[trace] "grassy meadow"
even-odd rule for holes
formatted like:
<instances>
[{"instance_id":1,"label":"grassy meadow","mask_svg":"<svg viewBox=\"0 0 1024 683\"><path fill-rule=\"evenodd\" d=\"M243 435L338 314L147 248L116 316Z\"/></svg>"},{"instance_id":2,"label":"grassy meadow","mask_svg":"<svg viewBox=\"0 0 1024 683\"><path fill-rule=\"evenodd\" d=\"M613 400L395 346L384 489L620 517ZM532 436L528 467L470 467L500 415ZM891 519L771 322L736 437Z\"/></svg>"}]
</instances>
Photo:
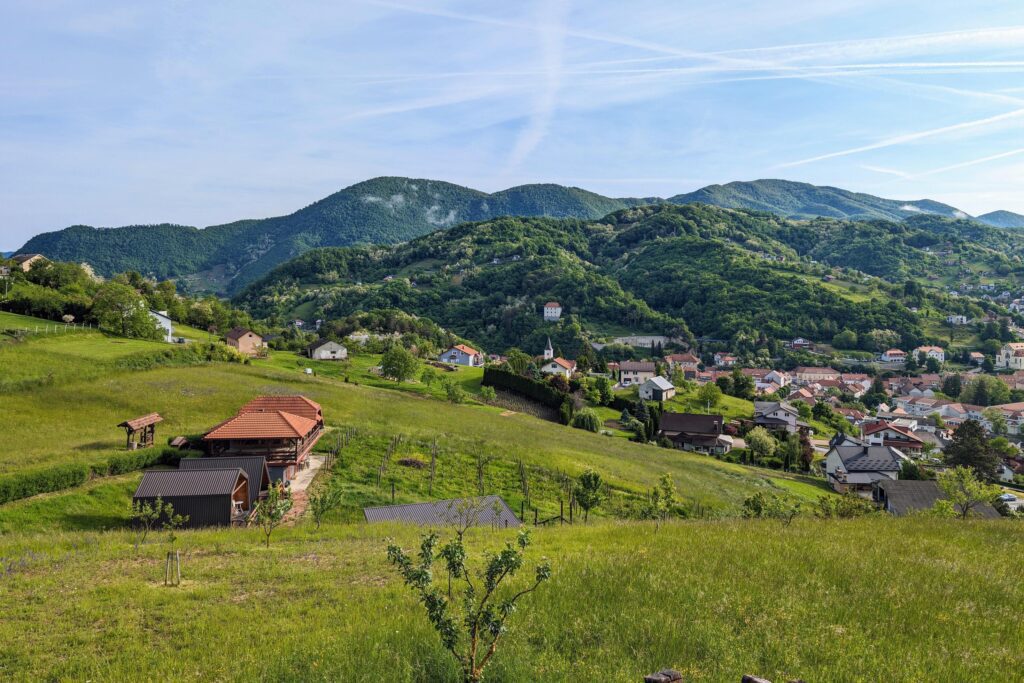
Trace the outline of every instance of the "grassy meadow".
<instances>
[{"instance_id":1,"label":"grassy meadow","mask_svg":"<svg viewBox=\"0 0 1024 683\"><path fill-rule=\"evenodd\" d=\"M126 527L129 501L141 473L95 479L75 489L27 498L0 507L0 680L456 681L456 667L440 646L420 606L385 561L387 538L414 549L420 529L362 523L362 506L390 502L407 502L476 494L482 456L484 491L501 494L516 511L523 499L520 461L541 517L556 513L567 480L590 466L604 474L610 496L591 516L591 523L536 528L525 574L542 555L552 563L554 577L516 613L487 681L638 681L645 674L671 665L690 681L736 681L745 672L780 680L837 681L1004 680L1023 667L1024 594L1016 560L1024 549L1024 533L1019 523L876 517L839 521L799 517L791 525L736 517L742 500L757 490L784 493L807 502L827 494L820 481L584 432L473 401L458 406L441 400L442 390L413 382L397 386L372 374L375 357L357 355L349 364L313 363L284 352L248 365L221 363L136 370L112 364L165 345L84 334L0 344L0 372L52 378L0 393L0 474L71 461L93 462L123 449L119 421L155 410L164 416L156 439L201 433L257 394L299 392L322 404L329 429L320 448L347 434L348 444L316 485L340 488L345 500L318 532L308 518L277 530L268 550L257 528L178 532L185 581L175 589L161 585L167 534L154 532L142 545ZM673 475L682 509L694 518L663 523L625 521L665 472ZM512 532L476 528L468 536L473 559L512 538ZM479 391L479 370L462 368L454 375L470 394ZM426 463L436 439L438 456L433 492ZM395 434L402 442L384 459ZM523 586L521 575L506 590Z\"/></svg>"},{"instance_id":2,"label":"grassy meadow","mask_svg":"<svg viewBox=\"0 0 1024 683\"><path fill-rule=\"evenodd\" d=\"M992 557L1014 558L1024 552L1024 535L1015 523L878 517L836 522L797 520L789 527L770 521L671 522L666 524L609 522L535 530L525 572L543 555L551 562L554 577L520 608L486 678L493 681L639 681L644 674L669 666L682 670L687 681L736 681L746 672L776 680L839 681L1006 681L1024 666L1023 594L1016 563ZM386 536L410 549L417 544L418 530L396 526L329 524L317 533L307 524L279 530L268 550L262 547L257 530L180 532L184 582L180 588L162 587L162 559L167 545L156 535L136 550L128 532L0 537L0 613L0 678L15 681L54 680L126 681L133 680L456 681L456 669L440 646L420 606L385 561ZM471 558L511 537L512 531L475 530L468 536ZM505 590L520 588L527 576L519 576Z\"/></svg>"}]
</instances>

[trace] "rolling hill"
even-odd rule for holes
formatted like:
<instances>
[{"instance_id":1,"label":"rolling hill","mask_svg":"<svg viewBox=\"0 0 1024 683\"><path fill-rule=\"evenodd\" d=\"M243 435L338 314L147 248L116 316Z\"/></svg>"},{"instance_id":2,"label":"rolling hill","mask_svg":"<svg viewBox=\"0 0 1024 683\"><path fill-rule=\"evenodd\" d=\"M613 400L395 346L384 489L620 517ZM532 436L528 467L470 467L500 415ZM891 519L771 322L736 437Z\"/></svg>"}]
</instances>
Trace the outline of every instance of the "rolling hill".
<instances>
[{"instance_id":1,"label":"rolling hill","mask_svg":"<svg viewBox=\"0 0 1024 683\"><path fill-rule=\"evenodd\" d=\"M960 259L996 264L1024 251L1024 236L966 221L924 215L897 223L834 220L792 221L771 214L698 205L661 205L624 209L596 221L511 218L459 225L388 249L345 248L313 250L280 266L236 296L236 301L257 316L284 320L298 312L333 320L361 311L393 308L426 317L491 351L501 351L510 346L540 349L549 334L565 353L577 353L589 331L617 330L674 336L781 340L801 336L824 342L846 327L867 338L876 330L891 331L902 345L917 346L925 337L916 307L938 311L961 304L932 293L905 297L904 279L960 269ZM551 298L559 301L572 321L555 328L540 321L539 308ZM830 282L847 267L858 269L847 272L848 290Z\"/></svg>"},{"instance_id":2,"label":"rolling hill","mask_svg":"<svg viewBox=\"0 0 1024 683\"><path fill-rule=\"evenodd\" d=\"M976 220L995 227L1008 228L1020 228L1024 227L1024 215L1008 211L1001 210L984 214L976 217Z\"/></svg>"},{"instance_id":3,"label":"rolling hill","mask_svg":"<svg viewBox=\"0 0 1024 683\"><path fill-rule=\"evenodd\" d=\"M928 200L902 201L783 180L762 180L715 185L669 198L611 198L577 188L551 184L522 185L491 194L441 181L383 176L353 185L286 216L245 220L202 228L169 224L101 228L79 225L35 236L18 251L43 253L52 259L90 263L102 276L133 269L156 278L177 278L194 291L236 292L287 260L316 247L395 244L465 222L477 222L507 216L597 219L615 211L644 205L704 203L725 208L745 208L793 218L821 217L863 220L904 220L924 216L967 218L967 214L951 206ZM1001 227L1020 227L1024 218L1005 212L993 212L980 221Z\"/></svg>"},{"instance_id":4,"label":"rolling hill","mask_svg":"<svg viewBox=\"0 0 1024 683\"><path fill-rule=\"evenodd\" d=\"M852 192L838 188L777 179L765 179L746 182L733 182L723 185L710 185L694 192L669 197L668 202L679 204L699 202L727 208L741 208L765 211L792 218L826 217L865 220L875 219L898 220L920 214L933 214L953 218L968 218L967 214L953 207L930 200L905 201L881 198L866 194Z\"/></svg>"},{"instance_id":5,"label":"rolling hill","mask_svg":"<svg viewBox=\"0 0 1024 683\"><path fill-rule=\"evenodd\" d=\"M87 261L103 276L130 269L160 278L185 278L194 288L229 291L264 274L278 264L315 247L398 243L462 222L483 220L508 215L596 218L646 200L612 199L576 188L553 185L525 185L490 194L439 181L386 177L362 182L335 193L288 216L242 221L202 229L170 224L103 229L81 225L33 237L20 251L42 253L55 260Z\"/></svg>"}]
</instances>

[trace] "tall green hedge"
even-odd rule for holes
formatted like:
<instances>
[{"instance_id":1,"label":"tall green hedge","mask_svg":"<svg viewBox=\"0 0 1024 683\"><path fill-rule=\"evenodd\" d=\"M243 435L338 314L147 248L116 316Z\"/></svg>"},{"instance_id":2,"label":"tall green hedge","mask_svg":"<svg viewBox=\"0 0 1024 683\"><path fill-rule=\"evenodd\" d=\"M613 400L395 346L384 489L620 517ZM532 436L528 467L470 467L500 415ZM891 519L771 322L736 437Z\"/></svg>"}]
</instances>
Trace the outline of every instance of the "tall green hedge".
<instances>
[{"instance_id":1,"label":"tall green hedge","mask_svg":"<svg viewBox=\"0 0 1024 683\"><path fill-rule=\"evenodd\" d=\"M158 465L176 466L180 458L195 454L166 446L165 448L152 448L115 454L103 461L91 463L66 463L9 475L0 476L0 504L6 503L44 493L59 491L76 487L85 483L91 478L119 475Z\"/></svg>"},{"instance_id":2,"label":"tall green hedge","mask_svg":"<svg viewBox=\"0 0 1024 683\"><path fill-rule=\"evenodd\" d=\"M484 369L482 385L487 386L500 387L534 400L552 409L559 410L568 394L567 394L544 382L527 378L498 366L489 366Z\"/></svg>"}]
</instances>

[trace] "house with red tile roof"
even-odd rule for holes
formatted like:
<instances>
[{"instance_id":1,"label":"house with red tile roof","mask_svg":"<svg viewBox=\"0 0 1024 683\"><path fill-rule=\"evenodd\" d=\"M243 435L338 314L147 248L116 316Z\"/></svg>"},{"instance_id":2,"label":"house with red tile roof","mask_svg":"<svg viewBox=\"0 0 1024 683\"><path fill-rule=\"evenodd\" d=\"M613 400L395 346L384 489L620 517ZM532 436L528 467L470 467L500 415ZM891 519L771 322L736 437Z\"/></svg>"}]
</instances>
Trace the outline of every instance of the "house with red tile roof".
<instances>
[{"instance_id":1,"label":"house with red tile roof","mask_svg":"<svg viewBox=\"0 0 1024 683\"><path fill-rule=\"evenodd\" d=\"M322 435L324 426L321 407L316 403L302 396L261 396L243 406L235 416L211 428L202 438L207 454L212 457L229 456L261 456L265 458L273 479L289 481L305 465L314 446Z\"/></svg>"},{"instance_id":2,"label":"house with red tile roof","mask_svg":"<svg viewBox=\"0 0 1024 683\"><path fill-rule=\"evenodd\" d=\"M545 363L540 369L541 373L553 375L561 375L567 378L571 377L576 372L576 362L564 359L560 357L556 357Z\"/></svg>"},{"instance_id":3,"label":"house with red tile roof","mask_svg":"<svg viewBox=\"0 0 1024 683\"><path fill-rule=\"evenodd\" d=\"M439 361L444 363L475 367L484 365L483 355L478 351L464 344L457 344L444 351L439 357Z\"/></svg>"}]
</instances>

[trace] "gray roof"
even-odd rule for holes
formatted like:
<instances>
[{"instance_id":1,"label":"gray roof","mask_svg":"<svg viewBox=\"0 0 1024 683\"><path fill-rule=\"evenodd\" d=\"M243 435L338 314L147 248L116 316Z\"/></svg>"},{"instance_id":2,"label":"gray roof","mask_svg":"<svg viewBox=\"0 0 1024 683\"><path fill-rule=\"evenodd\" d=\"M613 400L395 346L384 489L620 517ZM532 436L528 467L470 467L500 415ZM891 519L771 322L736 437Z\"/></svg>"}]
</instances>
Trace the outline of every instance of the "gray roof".
<instances>
[{"instance_id":1,"label":"gray roof","mask_svg":"<svg viewBox=\"0 0 1024 683\"><path fill-rule=\"evenodd\" d=\"M203 470L240 469L245 472L250 483L249 490L249 499L251 504L259 495L260 491L269 488L271 480L265 457L261 456L219 456L217 457L183 458L179 463L179 470Z\"/></svg>"},{"instance_id":2,"label":"gray roof","mask_svg":"<svg viewBox=\"0 0 1024 683\"><path fill-rule=\"evenodd\" d=\"M306 347L308 352L314 351L324 346L329 344L333 344L341 348L345 348L344 345L334 341L330 339L320 339Z\"/></svg>"},{"instance_id":3,"label":"gray roof","mask_svg":"<svg viewBox=\"0 0 1024 683\"><path fill-rule=\"evenodd\" d=\"M647 372L656 372L656 363L649 361L622 361L619 365L620 371Z\"/></svg>"},{"instance_id":4,"label":"gray roof","mask_svg":"<svg viewBox=\"0 0 1024 683\"><path fill-rule=\"evenodd\" d=\"M799 412L795 407L790 404L785 402L773 401L769 402L763 401L754 401L754 412L755 416L776 411L778 409L782 409L795 415L799 415Z\"/></svg>"},{"instance_id":5,"label":"gray roof","mask_svg":"<svg viewBox=\"0 0 1024 683\"><path fill-rule=\"evenodd\" d=\"M894 471L900 471L900 458L892 447L884 446L870 446L840 445L833 448L841 460L847 472Z\"/></svg>"},{"instance_id":6,"label":"gray roof","mask_svg":"<svg viewBox=\"0 0 1024 683\"><path fill-rule=\"evenodd\" d=\"M920 481L914 480L886 480L878 482L877 487L882 490L888 511L897 516L901 516L912 512L931 509L937 501L946 497L936 482L931 480ZM1000 517L999 513L990 505L986 503L975 508L974 512L979 516L985 518L996 518Z\"/></svg>"},{"instance_id":7,"label":"gray roof","mask_svg":"<svg viewBox=\"0 0 1024 683\"><path fill-rule=\"evenodd\" d=\"M678 432L696 435L720 435L723 430L724 419L722 415L698 414L666 412L660 417L659 428L662 432Z\"/></svg>"},{"instance_id":8,"label":"gray roof","mask_svg":"<svg viewBox=\"0 0 1024 683\"><path fill-rule=\"evenodd\" d=\"M239 468L227 468L208 470L152 470L146 471L133 497L140 498L202 496L229 495L233 492L239 477L246 477L245 472Z\"/></svg>"},{"instance_id":9,"label":"gray roof","mask_svg":"<svg viewBox=\"0 0 1024 683\"><path fill-rule=\"evenodd\" d=\"M518 527L522 523L501 497L495 494L481 497L462 499L451 499L422 503L364 508L364 515L368 522L398 521L427 526L458 526L471 515L475 518L472 526Z\"/></svg>"},{"instance_id":10,"label":"gray roof","mask_svg":"<svg viewBox=\"0 0 1024 683\"><path fill-rule=\"evenodd\" d=\"M667 379L661 376L656 376L656 377L646 380L644 384L653 384L658 389L665 391L674 389L674 385Z\"/></svg>"}]
</instances>

